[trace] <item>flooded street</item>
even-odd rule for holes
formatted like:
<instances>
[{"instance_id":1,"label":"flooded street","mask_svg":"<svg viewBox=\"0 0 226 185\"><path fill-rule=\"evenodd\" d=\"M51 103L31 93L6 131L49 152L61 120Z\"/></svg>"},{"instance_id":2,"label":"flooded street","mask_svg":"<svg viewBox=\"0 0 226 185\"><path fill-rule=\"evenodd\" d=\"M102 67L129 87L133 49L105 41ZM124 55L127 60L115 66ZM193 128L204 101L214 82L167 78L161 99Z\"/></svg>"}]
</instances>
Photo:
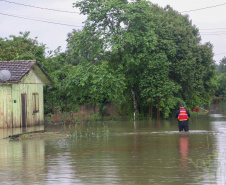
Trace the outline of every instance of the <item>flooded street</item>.
<instances>
[{"instance_id":1,"label":"flooded street","mask_svg":"<svg viewBox=\"0 0 226 185\"><path fill-rule=\"evenodd\" d=\"M177 120L145 121L115 121L91 123L88 125L81 125L84 135L78 135L78 128L72 127L64 127L57 125L52 125L45 128L48 131L54 131L67 132L72 137L64 138L26 139L21 141L6 139L0 139L0 180L1 184L34 184L47 185L63 184L70 185L75 184L84 185L97 184L123 184L136 185L140 184L144 185L149 184L155 185L164 184L170 185L193 184L226 184L226 113L223 108L216 107L212 107L207 115L200 115L197 117L192 117L190 121L190 133L178 133Z\"/></svg>"}]
</instances>

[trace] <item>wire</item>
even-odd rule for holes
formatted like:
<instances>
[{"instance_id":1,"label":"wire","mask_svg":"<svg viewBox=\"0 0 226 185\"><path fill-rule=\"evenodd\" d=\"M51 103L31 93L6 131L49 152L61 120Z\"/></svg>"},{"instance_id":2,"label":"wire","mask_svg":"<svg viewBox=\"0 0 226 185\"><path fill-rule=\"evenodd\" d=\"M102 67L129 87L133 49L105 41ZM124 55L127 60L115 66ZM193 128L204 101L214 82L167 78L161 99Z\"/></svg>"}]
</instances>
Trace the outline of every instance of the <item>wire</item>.
<instances>
[{"instance_id":1,"label":"wire","mask_svg":"<svg viewBox=\"0 0 226 185\"><path fill-rule=\"evenodd\" d=\"M215 57L217 55L221 55L226 54L226 53L221 53L219 54L215 54Z\"/></svg>"},{"instance_id":2,"label":"wire","mask_svg":"<svg viewBox=\"0 0 226 185\"><path fill-rule=\"evenodd\" d=\"M215 34L213 35L217 34L221 35L222 34L226 34L225 30L224 32L201 32L201 35L210 35Z\"/></svg>"},{"instance_id":3,"label":"wire","mask_svg":"<svg viewBox=\"0 0 226 185\"><path fill-rule=\"evenodd\" d=\"M209 29L198 29L201 30L213 30L222 29L226 29L226 28L211 28Z\"/></svg>"},{"instance_id":4,"label":"wire","mask_svg":"<svg viewBox=\"0 0 226 185\"><path fill-rule=\"evenodd\" d=\"M220 6L226 5L226 3L222 3L224 4L220 4L208 7L201 8L192 10L184 11L180 13L182 13L196 11L201 10L208 9Z\"/></svg>"},{"instance_id":5,"label":"wire","mask_svg":"<svg viewBox=\"0 0 226 185\"><path fill-rule=\"evenodd\" d=\"M205 34L200 34L204 36L209 35L207 36L216 35L225 35L226 33L211 33L207 34L209 33L203 33Z\"/></svg>"},{"instance_id":6,"label":"wire","mask_svg":"<svg viewBox=\"0 0 226 185\"><path fill-rule=\"evenodd\" d=\"M47 10L52 11L54 11L66 13L74 13L79 14L79 12L74 12L61 10L53 9L46 8L40 7L29 5L19 3L5 0L0 0L0 1L4 1L5 2L19 5L24 6L35 8Z\"/></svg>"},{"instance_id":7,"label":"wire","mask_svg":"<svg viewBox=\"0 0 226 185\"><path fill-rule=\"evenodd\" d=\"M16 4L21 6L25 6L34 8L47 10L52 11L54 11L66 13L74 13L79 14L79 12L65 11L64 10L52 9L46 8L35 6L24 4L11 1L4 0L0 0L1 1L3 1L9 3ZM192 10L184 11L180 12L182 13L196 11L207 9L208 9L221 6L226 5L226 3L222 3L224 4L220 4L208 7L201 8Z\"/></svg>"},{"instance_id":8,"label":"wire","mask_svg":"<svg viewBox=\"0 0 226 185\"><path fill-rule=\"evenodd\" d=\"M75 27L84 27L82 26L77 26L68 24L52 22L51 21L47 21L33 18L29 18L20 16L7 14L1 13L0 14L7 16L10 16L18 18L26 19L36 21L48 23L61 25ZM69 13L80 13L78 12L74 12L61 10L53 9L46 8L40 7L24 4L19 3L11 1L5 0L0 0L1 1L8 2L6 3L11 3L19 5L24 6L35 8L47 10L60 12ZM205 9L212 8L224 5L226 5L226 3L221 4L208 7L197 9L185 11L184 11L180 13L187 12L196 11ZM201 35L222 35L226 33L224 33L204 33ZM199 29L202 30L209 30L222 29L226 29L226 28L213 28L211 29Z\"/></svg>"},{"instance_id":9,"label":"wire","mask_svg":"<svg viewBox=\"0 0 226 185\"><path fill-rule=\"evenodd\" d=\"M44 18L42 17L43 18L39 17L33 17L29 16L29 19L36 19L44 21L57 22L62 22L63 21L65 25L66 23L71 24L72 22L72 24L75 22L71 21L57 20ZM22 17L24 16L19 15L15 15L18 16ZM1 13L5 14L4 13L4 12L0 12ZM25 17L26 19L26 16Z\"/></svg>"},{"instance_id":10,"label":"wire","mask_svg":"<svg viewBox=\"0 0 226 185\"><path fill-rule=\"evenodd\" d=\"M200 33L205 34L217 34L226 33L226 30L222 30L220 31L200 31Z\"/></svg>"},{"instance_id":11,"label":"wire","mask_svg":"<svg viewBox=\"0 0 226 185\"><path fill-rule=\"evenodd\" d=\"M226 28L211 28L209 29L200 29L201 36L202 35L222 35L226 34Z\"/></svg>"},{"instance_id":12,"label":"wire","mask_svg":"<svg viewBox=\"0 0 226 185\"><path fill-rule=\"evenodd\" d=\"M47 23L49 23L53 24L66 26L75 27L84 27L82 26L78 26L67 24L54 22L41 20L39 19L30 18L14 15L2 13L0 13L2 15L14 17L24 19L36 21Z\"/></svg>"},{"instance_id":13,"label":"wire","mask_svg":"<svg viewBox=\"0 0 226 185\"><path fill-rule=\"evenodd\" d=\"M74 27L84 27L82 26L77 26L69 24L61 23L54 22L42 20L34 18L30 18L16 15L2 13L0 12L1 15L9 16L17 18L25 19L29 20L42 22L47 23L55 24L60 25ZM202 33L200 34L204 36L205 35L213 36L211 35L222 35L226 34L226 32L205 32L207 33ZM207 30L222 29L226 29L226 28L215 28L211 29L205 29Z\"/></svg>"},{"instance_id":14,"label":"wire","mask_svg":"<svg viewBox=\"0 0 226 185\"><path fill-rule=\"evenodd\" d=\"M223 30L210 29L206 29L206 31L200 31L201 35L222 35L226 34L226 32L225 28L220 28ZM212 31L215 30L217 31ZM218 27L217 29L219 29Z\"/></svg>"},{"instance_id":15,"label":"wire","mask_svg":"<svg viewBox=\"0 0 226 185\"><path fill-rule=\"evenodd\" d=\"M35 8L47 10L60 12L69 13L77 13L77 14L80 12L74 12L61 10L53 9L46 8L35 6L24 4L11 1L4 0L0 0L0 1L4 1L5 2L19 5L24 6ZM216 5L208 7L201 8L192 10L184 11L180 13L189 12L196 11L206 9L212 8L220 6L226 5L226 3L224 3L222 4Z\"/></svg>"}]
</instances>

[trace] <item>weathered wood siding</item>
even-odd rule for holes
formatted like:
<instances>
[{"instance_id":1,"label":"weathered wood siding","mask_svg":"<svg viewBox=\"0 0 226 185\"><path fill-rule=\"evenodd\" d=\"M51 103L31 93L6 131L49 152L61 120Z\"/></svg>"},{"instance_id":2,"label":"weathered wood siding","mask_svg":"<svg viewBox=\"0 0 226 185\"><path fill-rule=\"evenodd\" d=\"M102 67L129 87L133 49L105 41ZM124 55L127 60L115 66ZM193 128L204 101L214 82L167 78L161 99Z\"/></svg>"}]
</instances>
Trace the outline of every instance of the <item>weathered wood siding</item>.
<instances>
[{"instance_id":1,"label":"weathered wood siding","mask_svg":"<svg viewBox=\"0 0 226 185\"><path fill-rule=\"evenodd\" d=\"M20 84L13 84L12 87L13 90L12 95L13 102L16 101L16 103L13 103L13 114L14 112L13 121L13 127L21 127L22 125L22 109L21 98L21 94L26 94L27 110L27 126L32 126L37 125L44 124L44 108L43 101L44 103L43 96L43 88L44 84L42 82L34 72L35 71L31 70L28 75L23 78ZM34 94L38 94L38 103L38 111L36 112L33 111L34 102L33 97Z\"/></svg>"},{"instance_id":2,"label":"weathered wood siding","mask_svg":"<svg viewBox=\"0 0 226 185\"><path fill-rule=\"evenodd\" d=\"M21 81L21 83L17 84L6 84L0 85L0 128L19 127L23 126L22 125L22 107L21 94L26 94L26 103L27 107L26 114L26 126L31 126L40 125L44 124L44 120L43 89L44 83L43 83L33 70L31 70Z\"/></svg>"},{"instance_id":3,"label":"weathered wood siding","mask_svg":"<svg viewBox=\"0 0 226 185\"><path fill-rule=\"evenodd\" d=\"M7 85L7 84L5 85L1 85L0 88L0 120L0 128L5 128L12 127L12 115L13 117L12 108L12 98L11 100L12 92L11 85Z\"/></svg>"},{"instance_id":4,"label":"weathered wood siding","mask_svg":"<svg viewBox=\"0 0 226 185\"><path fill-rule=\"evenodd\" d=\"M43 100L43 86L39 84L19 84L17 85L13 85L13 88L14 90L12 94L13 100L16 100L16 103L13 103L13 114L14 112L13 121L13 125L14 127L18 127L22 126L22 109L21 98L21 94L26 94L27 102L27 126L37 125L43 123L44 123L44 119ZM33 102L32 97L33 93L37 93L39 96L38 102L39 104L39 111L35 113L33 111Z\"/></svg>"}]
</instances>

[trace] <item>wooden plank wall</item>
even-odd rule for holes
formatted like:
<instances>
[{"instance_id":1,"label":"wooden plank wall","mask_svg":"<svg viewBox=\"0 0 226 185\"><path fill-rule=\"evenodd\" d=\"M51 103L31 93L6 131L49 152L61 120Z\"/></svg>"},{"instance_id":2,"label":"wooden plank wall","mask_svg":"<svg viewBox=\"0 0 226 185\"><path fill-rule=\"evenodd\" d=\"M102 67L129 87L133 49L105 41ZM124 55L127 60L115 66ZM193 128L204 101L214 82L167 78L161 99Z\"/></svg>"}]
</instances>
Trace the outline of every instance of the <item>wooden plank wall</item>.
<instances>
[{"instance_id":1,"label":"wooden plank wall","mask_svg":"<svg viewBox=\"0 0 226 185\"><path fill-rule=\"evenodd\" d=\"M16 103L13 103L13 114L14 112L13 121L13 125L14 127L18 127L22 126L22 111L21 106L22 108L21 101L21 95L22 93L26 94L27 102L27 126L32 126L37 125L44 124L44 119L43 92L43 85L41 84L14 84L13 87L12 99L16 101ZM38 93L39 95L39 112L33 113L33 103L32 94L34 93Z\"/></svg>"},{"instance_id":2,"label":"wooden plank wall","mask_svg":"<svg viewBox=\"0 0 226 185\"><path fill-rule=\"evenodd\" d=\"M22 111L21 98L21 94L26 94L27 112L27 125L25 126L31 126L40 125L44 124L44 111L43 88L44 84L40 79L34 72L32 69L27 75L23 77L23 78L19 84L11 84L7 85L1 84L0 87L0 128L21 127L22 125ZM34 104L34 98L33 94L38 94L38 104L39 106L38 111L34 112L33 110Z\"/></svg>"},{"instance_id":3,"label":"wooden plank wall","mask_svg":"<svg viewBox=\"0 0 226 185\"><path fill-rule=\"evenodd\" d=\"M12 92L11 85L1 85L0 88L0 128L7 128L12 127L12 118L13 114L12 109L12 101L11 96L12 98Z\"/></svg>"}]
</instances>

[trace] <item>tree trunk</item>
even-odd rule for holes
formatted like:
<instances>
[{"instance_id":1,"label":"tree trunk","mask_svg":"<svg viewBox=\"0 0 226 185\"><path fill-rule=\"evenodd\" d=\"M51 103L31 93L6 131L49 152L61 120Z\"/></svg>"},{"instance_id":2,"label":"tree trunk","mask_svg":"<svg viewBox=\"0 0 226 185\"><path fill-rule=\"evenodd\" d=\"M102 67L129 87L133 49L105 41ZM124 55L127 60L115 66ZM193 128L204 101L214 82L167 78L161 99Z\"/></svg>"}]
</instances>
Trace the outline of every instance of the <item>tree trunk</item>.
<instances>
[{"instance_id":1,"label":"tree trunk","mask_svg":"<svg viewBox=\"0 0 226 185\"><path fill-rule=\"evenodd\" d=\"M150 102L149 105L149 115L152 119L152 113L153 103L152 101L150 106Z\"/></svg>"},{"instance_id":2,"label":"tree trunk","mask_svg":"<svg viewBox=\"0 0 226 185\"><path fill-rule=\"evenodd\" d=\"M158 102L157 115L157 119L160 119L160 99L158 97Z\"/></svg>"},{"instance_id":3,"label":"tree trunk","mask_svg":"<svg viewBox=\"0 0 226 185\"><path fill-rule=\"evenodd\" d=\"M139 113L136 102L135 93L133 89L131 88L132 97L133 99L134 112L135 120L136 118L138 113Z\"/></svg>"}]
</instances>

